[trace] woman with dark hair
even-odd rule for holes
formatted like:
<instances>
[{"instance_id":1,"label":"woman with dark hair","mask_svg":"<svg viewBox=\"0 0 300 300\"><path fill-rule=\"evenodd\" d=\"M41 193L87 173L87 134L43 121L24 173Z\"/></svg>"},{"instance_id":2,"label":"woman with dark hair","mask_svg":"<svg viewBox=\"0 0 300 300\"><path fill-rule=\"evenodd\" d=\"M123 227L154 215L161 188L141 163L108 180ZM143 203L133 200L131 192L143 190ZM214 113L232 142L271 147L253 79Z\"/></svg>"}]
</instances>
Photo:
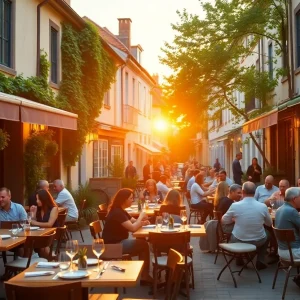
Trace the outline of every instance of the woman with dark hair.
<instances>
[{"instance_id":1,"label":"woman with dark hair","mask_svg":"<svg viewBox=\"0 0 300 300\"><path fill-rule=\"evenodd\" d=\"M151 283L153 278L149 274L150 256L149 245L144 239L128 239L129 232L134 232L144 225L150 224L147 215L142 211L137 219L130 216L125 209L131 206L133 201L133 190L125 188L119 190L116 194L109 207L102 236L106 244L114 244L121 243L123 246L123 254L129 254L132 256L138 256L140 260L144 260L144 266L141 277L141 285Z\"/></svg>"},{"instance_id":2,"label":"woman with dark hair","mask_svg":"<svg viewBox=\"0 0 300 300\"><path fill-rule=\"evenodd\" d=\"M39 190L36 195L37 201L37 206L32 206L31 205L30 210L33 214L31 224L37 226L47 228L56 227L57 225L56 223L58 215L58 208L55 202L50 193L46 190Z\"/></svg>"},{"instance_id":3,"label":"woman with dark hair","mask_svg":"<svg viewBox=\"0 0 300 300\"><path fill-rule=\"evenodd\" d=\"M255 156L252 160L252 164L248 167L247 172L248 180L256 184L256 185L260 183L260 177L262 173L262 170L258 163L258 161L256 157Z\"/></svg>"},{"instance_id":4,"label":"woman with dark hair","mask_svg":"<svg viewBox=\"0 0 300 300\"><path fill-rule=\"evenodd\" d=\"M200 210L202 214L201 215L201 223L204 224L208 215L212 216L213 218L213 204L207 202L205 197L214 193L214 190L209 190L205 191L206 189L202 186L204 183L204 176L201 172L196 176L195 181L196 182L192 185L190 193L191 195L191 206L192 208Z\"/></svg>"},{"instance_id":5,"label":"woman with dark hair","mask_svg":"<svg viewBox=\"0 0 300 300\"><path fill-rule=\"evenodd\" d=\"M171 214L174 219L175 222L178 223L182 223L181 219L180 218L180 210L185 208L182 208L183 204L182 198L178 190L170 190L167 194L161 206L160 207L160 213L167 212Z\"/></svg>"}]
</instances>

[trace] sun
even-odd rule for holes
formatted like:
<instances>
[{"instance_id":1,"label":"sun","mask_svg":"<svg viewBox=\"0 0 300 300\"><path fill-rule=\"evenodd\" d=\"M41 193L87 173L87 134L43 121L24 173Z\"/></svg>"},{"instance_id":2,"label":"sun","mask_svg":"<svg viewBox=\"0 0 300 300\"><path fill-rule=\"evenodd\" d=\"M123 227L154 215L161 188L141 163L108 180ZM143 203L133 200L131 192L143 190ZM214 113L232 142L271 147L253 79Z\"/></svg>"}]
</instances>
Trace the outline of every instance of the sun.
<instances>
[{"instance_id":1,"label":"sun","mask_svg":"<svg viewBox=\"0 0 300 300\"><path fill-rule=\"evenodd\" d=\"M155 130L162 132L167 130L168 128L168 122L166 120L162 119L158 119L154 121L154 126Z\"/></svg>"}]
</instances>

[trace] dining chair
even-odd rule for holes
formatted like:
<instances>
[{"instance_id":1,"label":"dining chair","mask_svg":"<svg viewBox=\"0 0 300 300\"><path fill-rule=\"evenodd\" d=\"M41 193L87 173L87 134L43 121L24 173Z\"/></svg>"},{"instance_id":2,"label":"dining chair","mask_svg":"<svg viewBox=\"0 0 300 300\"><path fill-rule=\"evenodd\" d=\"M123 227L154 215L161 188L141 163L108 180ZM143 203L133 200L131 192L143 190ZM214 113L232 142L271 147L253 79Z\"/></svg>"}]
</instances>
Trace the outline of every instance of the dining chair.
<instances>
[{"instance_id":1,"label":"dining chair","mask_svg":"<svg viewBox=\"0 0 300 300\"><path fill-rule=\"evenodd\" d=\"M183 260L178 266L183 270L184 274L186 289L187 298L189 299L190 275L192 280L192 287L194 290L194 281L193 262L192 258L188 254L189 250L190 236L190 231L186 231L182 232L163 233L159 232L149 232L149 242L152 246L154 257L152 258L153 272L153 294L155 298L157 293L158 274L162 271L167 271L167 256L162 253L168 253L170 248L176 249L176 250L183 254Z\"/></svg>"},{"instance_id":2,"label":"dining chair","mask_svg":"<svg viewBox=\"0 0 300 300\"><path fill-rule=\"evenodd\" d=\"M57 227L64 227L66 220L67 213L65 212L63 213L59 213L57 219Z\"/></svg>"},{"instance_id":3,"label":"dining chair","mask_svg":"<svg viewBox=\"0 0 300 300\"><path fill-rule=\"evenodd\" d=\"M101 228L100 220L96 220L98 221L91 222L89 225L90 232L93 238L94 239L101 238L102 226Z\"/></svg>"},{"instance_id":4,"label":"dining chair","mask_svg":"<svg viewBox=\"0 0 300 300\"><path fill-rule=\"evenodd\" d=\"M9 276L19 272L23 271L34 263L39 262L49 261L51 257L50 251L48 255L48 259L37 257L37 253L34 254L32 253L38 249L48 248L50 249L55 236L56 232L54 232L48 235L38 236L27 236L26 240L24 244L24 256L6 264L5 267L5 275Z\"/></svg>"},{"instance_id":5,"label":"dining chair","mask_svg":"<svg viewBox=\"0 0 300 300\"><path fill-rule=\"evenodd\" d=\"M292 268L297 268L297 274L299 274L300 266L300 259L294 259L291 246L291 243L295 241L295 236L294 229L281 229L275 228L273 227L274 232L277 240L277 242L285 243L288 248L290 259L288 260L284 259L280 257L280 259L277 265L276 271L274 277L272 288L274 290L277 278L277 277L279 270L283 270L286 273L284 286L282 295L282 299L286 298L285 297L287 287L289 279L289 277L293 276L295 276L290 274Z\"/></svg>"},{"instance_id":6,"label":"dining chair","mask_svg":"<svg viewBox=\"0 0 300 300\"><path fill-rule=\"evenodd\" d=\"M191 207L191 200L190 195L187 194L189 194L188 191L186 194L186 198L188 203L189 209L190 213L189 211L189 216L188 223L191 224L191 219L193 218L195 223L199 223L199 222L201 219L201 211L197 209Z\"/></svg>"},{"instance_id":7,"label":"dining chair","mask_svg":"<svg viewBox=\"0 0 300 300\"><path fill-rule=\"evenodd\" d=\"M67 229L68 235L69 233L72 240L72 231L79 231L81 236L81 238L84 244L84 240L80 226L80 224L79 222L86 204L86 199L84 199L81 204L78 212L79 216L77 220L75 221L66 221L65 224L67 227Z\"/></svg>"},{"instance_id":8,"label":"dining chair","mask_svg":"<svg viewBox=\"0 0 300 300\"><path fill-rule=\"evenodd\" d=\"M180 216L180 211L182 210L186 210L186 209L185 205L180 206L168 205L161 205L159 209L159 211L160 213L167 212L167 213Z\"/></svg>"},{"instance_id":9,"label":"dining chair","mask_svg":"<svg viewBox=\"0 0 300 300\"><path fill-rule=\"evenodd\" d=\"M101 204L98 206L99 210L97 212L99 220L102 222L102 226L104 227L107 214L107 211L108 207L106 203L102 204Z\"/></svg>"},{"instance_id":10,"label":"dining chair","mask_svg":"<svg viewBox=\"0 0 300 300\"><path fill-rule=\"evenodd\" d=\"M117 300L119 297L119 295L117 294L90 294L89 296L89 300Z\"/></svg>"},{"instance_id":11,"label":"dining chair","mask_svg":"<svg viewBox=\"0 0 300 300\"><path fill-rule=\"evenodd\" d=\"M54 237L54 240L50 248L50 252L51 256L50 259L53 260L53 259L57 261L59 256L61 245L64 238L67 230L66 225L62 226L64 227L57 227L56 229L56 233ZM57 243L56 244L56 245L53 244Z\"/></svg>"},{"instance_id":12,"label":"dining chair","mask_svg":"<svg viewBox=\"0 0 300 300\"><path fill-rule=\"evenodd\" d=\"M67 283L52 285L48 293L47 290L48 286L42 286L42 283L38 286L33 287L29 287L25 285L15 284L10 283L12 282L5 282L5 286L6 298L8 300L25 300L23 299L38 300L42 299L45 300L53 300L51 299L60 300L81 300L83 299L82 295L82 291L81 282Z\"/></svg>"},{"instance_id":13,"label":"dining chair","mask_svg":"<svg viewBox=\"0 0 300 300\"><path fill-rule=\"evenodd\" d=\"M215 259L214 264L216 264L218 256L221 250L219 244L224 243L228 243L231 235L232 234L226 233L223 231L221 219L222 219L222 212L220 211L214 211L214 219L218 221L216 229L217 247L217 251Z\"/></svg>"}]
</instances>

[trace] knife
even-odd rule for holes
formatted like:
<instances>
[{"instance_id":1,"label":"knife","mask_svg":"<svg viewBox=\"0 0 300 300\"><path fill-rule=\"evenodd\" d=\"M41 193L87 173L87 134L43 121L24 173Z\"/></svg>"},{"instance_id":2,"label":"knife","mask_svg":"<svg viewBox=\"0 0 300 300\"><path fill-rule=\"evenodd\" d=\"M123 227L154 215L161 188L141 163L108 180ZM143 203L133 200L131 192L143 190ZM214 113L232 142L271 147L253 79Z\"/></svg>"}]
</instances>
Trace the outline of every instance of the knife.
<instances>
[{"instance_id":1,"label":"knife","mask_svg":"<svg viewBox=\"0 0 300 300\"><path fill-rule=\"evenodd\" d=\"M106 270L109 264L109 262L107 262L104 266L102 270L98 275L96 278L97 279L99 279L103 274Z\"/></svg>"}]
</instances>

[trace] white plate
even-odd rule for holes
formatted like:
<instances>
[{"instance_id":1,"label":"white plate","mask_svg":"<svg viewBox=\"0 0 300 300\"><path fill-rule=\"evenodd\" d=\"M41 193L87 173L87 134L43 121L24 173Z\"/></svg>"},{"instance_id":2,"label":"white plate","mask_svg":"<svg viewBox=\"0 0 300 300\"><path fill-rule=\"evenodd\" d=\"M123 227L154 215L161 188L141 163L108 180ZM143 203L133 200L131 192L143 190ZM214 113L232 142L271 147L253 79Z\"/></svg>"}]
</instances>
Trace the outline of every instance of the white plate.
<instances>
[{"instance_id":1,"label":"white plate","mask_svg":"<svg viewBox=\"0 0 300 300\"><path fill-rule=\"evenodd\" d=\"M174 223L174 227L180 227L181 225L181 223Z\"/></svg>"},{"instance_id":2,"label":"white plate","mask_svg":"<svg viewBox=\"0 0 300 300\"><path fill-rule=\"evenodd\" d=\"M128 212L130 212L134 210L131 208L128 208L124 209Z\"/></svg>"},{"instance_id":3,"label":"white plate","mask_svg":"<svg viewBox=\"0 0 300 300\"><path fill-rule=\"evenodd\" d=\"M163 228L159 231L164 232L179 232L180 230L180 228L168 229Z\"/></svg>"},{"instance_id":4,"label":"white plate","mask_svg":"<svg viewBox=\"0 0 300 300\"><path fill-rule=\"evenodd\" d=\"M155 225L151 224L153 225L147 225L141 227L144 229L152 229L156 227L156 225Z\"/></svg>"},{"instance_id":5,"label":"white plate","mask_svg":"<svg viewBox=\"0 0 300 300\"><path fill-rule=\"evenodd\" d=\"M89 266L96 265L98 264L98 260L93 258L88 258L87 261L87 265ZM76 264L78 264L78 260L76 260L72 261ZM100 260L100 263L102 263L102 260Z\"/></svg>"},{"instance_id":6,"label":"white plate","mask_svg":"<svg viewBox=\"0 0 300 300\"><path fill-rule=\"evenodd\" d=\"M134 205L136 204L132 205L131 204L131 208L138 208L138 205Z\"/></svg>"},{"instance_id":7,"label":"white plate","mask_svg":"<svg viewBox=\"0 0 300 300\"><path fill-rule=\"evenodd\" d=\"M0 235L2 239L3 240L11 238L11 235Z\"/></svg>"},{"instance_id":8,"label":"white plate","mask_svg":"<svg viewBox=\"0 0 300 300\"><path fill-rule=\"evenodd\" d=\"M34 231L39 229L41 227L36 226L32 226L31 225L30 230Z\"/></svg>"},{"instance_id":9,"label":"white plate","mask_svg":"<svg viewBox=\"0 0 300 300\"><path fill-rule=\"evenodd\" d=\"M89 276L91 274L88 272L83 270L79 270L77 271L72 271L74 272L69 271L63 272L58 273L58 277L62 278L63 279L76 279L85 278Z\"/></svg>"},{"instance_id":10,"label":"white plate","mask_svg":"<svg viewBox=\"0 0 300 300\"><path fill-rule=\"evenodd\" d=\"M190 224L189 227L192 228L201 228L201 225L199 224Z\"/></svg>"}]
</instances>

